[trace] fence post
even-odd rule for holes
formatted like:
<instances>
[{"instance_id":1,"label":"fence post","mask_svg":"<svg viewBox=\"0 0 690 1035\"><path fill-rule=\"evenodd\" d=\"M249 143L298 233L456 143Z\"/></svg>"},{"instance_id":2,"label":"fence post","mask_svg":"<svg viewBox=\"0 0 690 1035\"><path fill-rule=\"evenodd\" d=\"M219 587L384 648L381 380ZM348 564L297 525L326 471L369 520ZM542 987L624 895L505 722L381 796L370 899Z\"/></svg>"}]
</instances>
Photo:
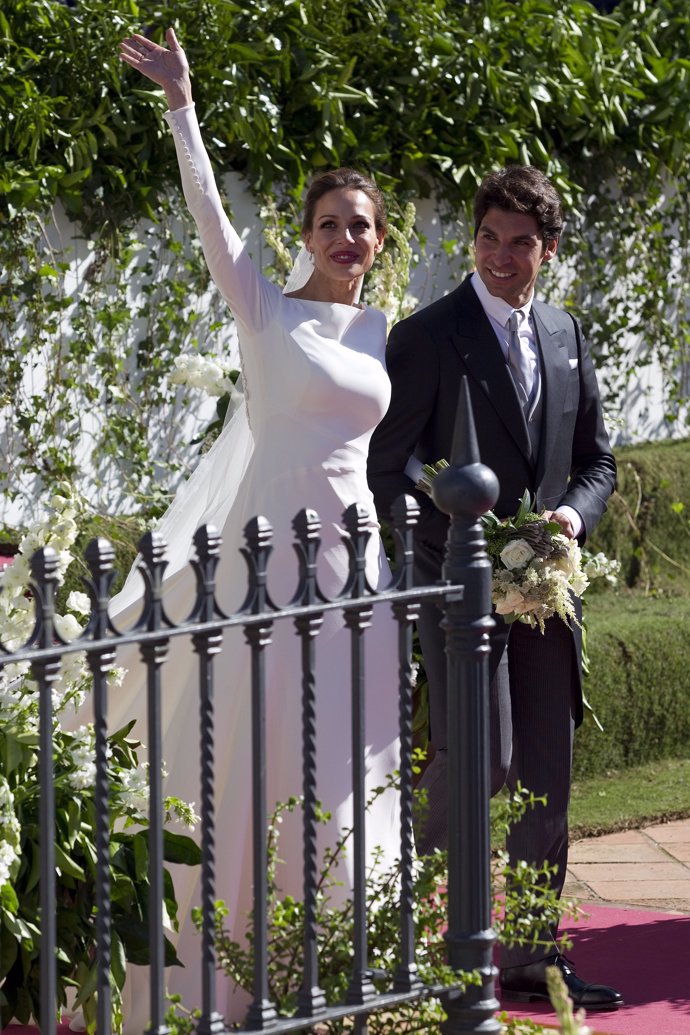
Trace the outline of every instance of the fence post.
<instances>
[{"instance_id":1,"label":"fence post","mask_svg":"<svg viewBox=\"0 0 690 1035\"><path fill-rule=\"evenodd\" d=\"M40 791L39 816L40 872L42 876L40 884L40 1015L38 1019L41 1032L48 1034L55 1030L57 1011L57 971L56 948L57 939L56 904L55 823L55 790L53 760L53 717L52 690L60 671L60 657L32 661L31 676L39 685L39 769ZM55 597L59 580L58 569L58 556L51 546L47 546L37 551L31 558L31 590L36 602L36 624L34 644L40 649L52 647L57 637L54 623Z\"/></svg>"},{"instance_id":2,"label":"fence post","mask_svg":"<svg viewBox=\"0 0 690 1035\"><path fill-rule=\"evenodd\" d=\"M164 981L165 949L163 926L164 879L163 844L162 738L161 719L161 669L168 656L169 637L162 635L170 625L165 614L163 599L163 575L167 562L165 558L166 545L161 535L157 531L145 533L138 545L143 561L142 573L145 583L144 609L136 627L149 632L161 631L162 637L140 643L140 653L147 672L147 727L149 774L149 919L150 987L150 1022L145 1035L168 1035L170 1028L165 1021L166 1010Z\"/></svg>"},{"instance_id":3,"label":"fence post","mask_svg":"<svg viewBox=\"0 0 690 1035\"><path fill-rule=\"evenodd\" d=\"M501 1027L494 1015L499 1006L494 990L496 971L492 960L495 935L491 926L489 731L489 631L493 624L491 616L491 566L479 518L496 503L499 483L491 470L480 463L467 379L463 378L459 397L450 467L438 474L433 483L434 503L451 518L442 577L459 588L448 597L442 626L445 630L448 678L448 778L449 782L448 851L448 927L446 937L449 964L456 972L480 972L481 985L470 984L465 991L450 993L445 1002L447 1019L441 1027L445 1035L494 1035Z\"/></svg>"},{"instance_id":4,"label":"fence post","mask_svg":"<svg viewBox=\"0 0 690 1035\"><path fill-rule=\"evenodd\" d=\"M200 710L199 735L200 739L201 841L202 854L201 875L202 928L201 933L201 976L202 1010L196 1029L197 1035L219 1035L226 1031L224 1019L217 1009L215 984L217 960L215 944L216 822L214 797L215 789L215 692L213 658L222 651L222 629L216 628L192 635L191 642L199 660L199 692ZM201 623L209 623L220 616L216 601L216 571L220 557L221 537L213 524L199 527L193 536L197 557L191 561L197 580L197 595L194 617Z\"/></svg>"},{"instance_id":5,"label":"fence post","mask_svg":"<svg viewBox=\"0 0 690 1035\"><path fill-rule=\"evenodd\" d=\"M92 675L93 716L95 740L95 763L96 767L94 787L96 859L96 900L97 1030L100 1035L109 1035L112 1031L112 996L110 982L112 959L112 924L109 785L107 712L108 708L108 674L116 662L115 644L110 647L88 652L87 659ZM108 612L109 594L115 575L114 568L115 552L108 540L99 537L90 541L84 554L92 577L85 581L91 597L91 614L87 630L94 639L104 639L111 628Z\"/></svg>"}]
</instances>

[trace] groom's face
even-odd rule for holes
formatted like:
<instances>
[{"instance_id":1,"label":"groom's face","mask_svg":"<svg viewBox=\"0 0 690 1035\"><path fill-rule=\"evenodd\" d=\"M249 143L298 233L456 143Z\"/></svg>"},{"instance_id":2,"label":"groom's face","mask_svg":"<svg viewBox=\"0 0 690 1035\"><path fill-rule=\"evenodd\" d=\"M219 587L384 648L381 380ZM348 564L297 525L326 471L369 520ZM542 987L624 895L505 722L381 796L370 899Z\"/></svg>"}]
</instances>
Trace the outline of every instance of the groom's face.
<instances>
[{"instance_id":1,"label":"groom's face","mask_svg":"<svg viewBox=\"0 0 690 1035\"><path fill-rule=\"evenodd\" d=\"M531 298L541 265L555 256L558 240L545 241L535 218L527 214L508 211L492 206L486 212L479 227L475 241L476 266L480 277L491 294L503 299L515 308L519 308Z\"/></svg>"}]
</instances>

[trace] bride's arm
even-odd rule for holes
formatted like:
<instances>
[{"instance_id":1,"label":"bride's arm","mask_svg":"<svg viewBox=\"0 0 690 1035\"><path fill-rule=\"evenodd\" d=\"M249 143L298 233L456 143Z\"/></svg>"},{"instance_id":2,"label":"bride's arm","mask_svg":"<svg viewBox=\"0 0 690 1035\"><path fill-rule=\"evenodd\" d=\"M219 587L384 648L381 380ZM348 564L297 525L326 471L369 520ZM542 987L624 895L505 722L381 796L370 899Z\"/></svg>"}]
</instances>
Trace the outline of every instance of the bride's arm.
<instances>
[{"instance_id":1,"label":"bride's arm","mask_svg":"<svg viewBox=\"0 0 690 1035\"><path fill-rule=\"evenodd\" d=\"M258 273L224 210L196 118L188 63L171 27L166 31L167 49L138 34L122 40L120 58L163 88L170 109L164 115L173 132L185 198L197 225L205 257L212 277L237 318L253 328L258 328L268 319L272 300L277 292Z\"/></svg>"}]
</instances>

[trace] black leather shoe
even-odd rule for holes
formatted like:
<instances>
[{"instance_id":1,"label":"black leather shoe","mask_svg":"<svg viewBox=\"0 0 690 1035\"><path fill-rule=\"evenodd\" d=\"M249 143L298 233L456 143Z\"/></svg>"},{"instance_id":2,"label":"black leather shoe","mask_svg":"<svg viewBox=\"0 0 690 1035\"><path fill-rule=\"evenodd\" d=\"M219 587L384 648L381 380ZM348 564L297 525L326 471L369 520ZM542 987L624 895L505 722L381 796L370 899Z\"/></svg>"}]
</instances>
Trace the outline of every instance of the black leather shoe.
<instances>
[{"instance_id":1,"label":"black leather shoe","mask_svg":"<svg viewBox=\"0 0 690 1035\"><path fill-rule=\"evenodd\" d=\"M500 984L503 997L508 1000L522 1002L537 1000L550 1001L545 974L547 966L556 966L561 972L570 997L575 1007L582 1007L586 1010L615 1010L624 1004L619 992L612 988L604 985L587 983L577 976L572 966L563 955L555 954L531 964L503 969L500 972Z\"/></svg>"}]
</instances>

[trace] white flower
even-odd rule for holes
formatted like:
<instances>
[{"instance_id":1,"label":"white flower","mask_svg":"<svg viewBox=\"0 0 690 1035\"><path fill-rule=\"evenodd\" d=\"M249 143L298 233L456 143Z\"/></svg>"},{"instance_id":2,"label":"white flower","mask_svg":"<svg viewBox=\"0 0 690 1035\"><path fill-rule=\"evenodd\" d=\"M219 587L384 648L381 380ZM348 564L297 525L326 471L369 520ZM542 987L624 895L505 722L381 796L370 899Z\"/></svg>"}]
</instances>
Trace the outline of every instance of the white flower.
<instances>
[{"instance_id":1,"label":"white flower","mask_svg":"<svg viewBox=\"0 0 690 1035\"><path fill-rule=\"evenodd\" d=\"M501 596L495 595L494 600L497 613L503 615L508 615L519 611L523 608L525 601L524 597L521 591L514 586L503 591Z\"/></svg>"},{"instance_id":2,"label":"white flower","mask_svg":"<svg viewBox=\"0 0 690 1035\"><path fill-rule=\"evenodd\" d=\"M509 541L501 552L500 558L503 563L509 570L513 570L525 567L530 560L535 556L534 551L527 541L521 538Z\"/></svg>"},{"instance_id":3,"label":"white flower","mask_svg":"<svg viewBox=\"0 0 690 1035\"><path fill-rule=\"evenodd\" d=\"M4 817L13 811L14 798L10 788L5 778L0 775L0 817Z\"/></svg>"},{"instance_id":4,"label":"white flower","mask_svg":"<svg viewBox=\"0 0 690 1035\"><path fill-rule=\"evenodd\" d=\"M72 736L72 741L70 749L71 763L75 766L74 771L68 773L66 779L70 786L77 790L84 790L93 786L96 777L95 754L95 734L92 726L81 726Z\"/></svg>"},{"instance_id":5,"label":"white flower","mask_svg":"<svg viewBox=\"0 0 690 1035\"><path fill-rule=\"evenodd\" d=\"M90 615L91 603L89 596L85 593L74 590L69 593L67 600L66 605L69 610L85 616Z\"/></svg>"},{"instance_id":6,"label":"white flower","mask_svg":"<svg viewBox=\"0 0 690 1035\"><path fill-rule=\"evenodd\" d=\"M609 584L613 585L617 582L620 571L621 565L619 561L614 559L609 559L602 551L596 554L587 556L583 568L585 574L591 582L598 578L604 578Z\"/></svg>"},{"instance_id":7,"label":"white flower","mask_svg":"<svg viewBox=\"0 0 690 1035\"><path fill-rule=\"evenodd\" d=\"M61 696L67 692L77 688L77 685L88 676L89 672L87 665L85 652L80 651L72 654L64 654L61 659L60 666L60 679L57 687ZM61 709L61 699L57 707Z\"/></svg>"},{"instance_id":8,"label":"white flower","mask_svg":"<svg viewBox=\"0 0 690 1035\"><path fill-rule=\"evenodd\" d=\"M54 615L55 627L59 635L66 641L71 641L77 638L81 634L82 629L74 615L70 614L62 615Z\"/></svg>"},{"instance_id":9,"label":"white flower","mask_svg":"<svg viewBox=\"0 0 690 1035\"><path fill-rule=\"evenodd\" d=\"M0 844L0 888L10 880L13 866L18 857L13 847L7 841Z\"/></svg>"},{"instance_id":10,"label":"white flower","mask_svg":"<svg viewBox=\"0 0 690 1035\"><path fill-rule=\"evenodd\" d=\"M143 816L147 813L149 800L148 773L147 768L143 767L139 770L129 770L121 772L120 776L121 786L119 793L120 800L124 808Z\"/></svg>"},{"instance_id":11,"label":"white flower","mask_svg":"<svg viewBox=\"0 0 690 1035\"><path fill-rule=\"evenodd\" d=\"M191 387L200 389L212 396L220 396L232 390L233 384L227 372L218 361L212 358L198 354L178 356L174 361L175 369L169 378L173 384L185 384Z\"/></svg>"},{"instance_id":12,"label":"white flower","mask_svg":"<svg viewBox=\"0 0 690 1035\"><path fill-rule=\"evenodd\" d=\"M125 676L128 670L125 668L116 666L107 673L107 683L110 688L119 688L123 684Z\"/></svg>"},{"instance_id":13,"label":"white flower","mask_svg":"<svg viewBox=\"0 0 690 1035\"><path fill-rule=\"evenodd\" d=\"M5 591L9 592L19 589L24 589L30 577L29 561L25 556L18 554L11 565L5 569L0 579L0 583Z\"/></svg>"},{"instance_id":14,"label":"white flower","mask_svg":"<svg viewBox=\"0 0 690 1035\"><path fill-rule=\"evenodd\" d=\"M576 541L567 539L559 533L551 534L551 542L560 549L546 558L537 556L529 542L519 538L510 540L500 539L497 549L501 551L498 558L493 550L492 601L498 614L505 616L508 621L518 620L544 631L544 623L555 615L568 623L576 619L572 596L579 596L589 584L582 570L581 553ZM493 523L485 529L489 543L496 536L503 536L504 523Z\"/></svg>"},{"instance_id":15,"label":"white flower","mask_svg":"<svg viewBox=\"0 0 690 1035\"><path fill-rule=\"evenodd\" d=\"M94 786L96 774L96 769L95 762L86 762L78 769L68 774L66 778L70 786L77 790L85 790Z\"/></svg>"}]
</instances>

